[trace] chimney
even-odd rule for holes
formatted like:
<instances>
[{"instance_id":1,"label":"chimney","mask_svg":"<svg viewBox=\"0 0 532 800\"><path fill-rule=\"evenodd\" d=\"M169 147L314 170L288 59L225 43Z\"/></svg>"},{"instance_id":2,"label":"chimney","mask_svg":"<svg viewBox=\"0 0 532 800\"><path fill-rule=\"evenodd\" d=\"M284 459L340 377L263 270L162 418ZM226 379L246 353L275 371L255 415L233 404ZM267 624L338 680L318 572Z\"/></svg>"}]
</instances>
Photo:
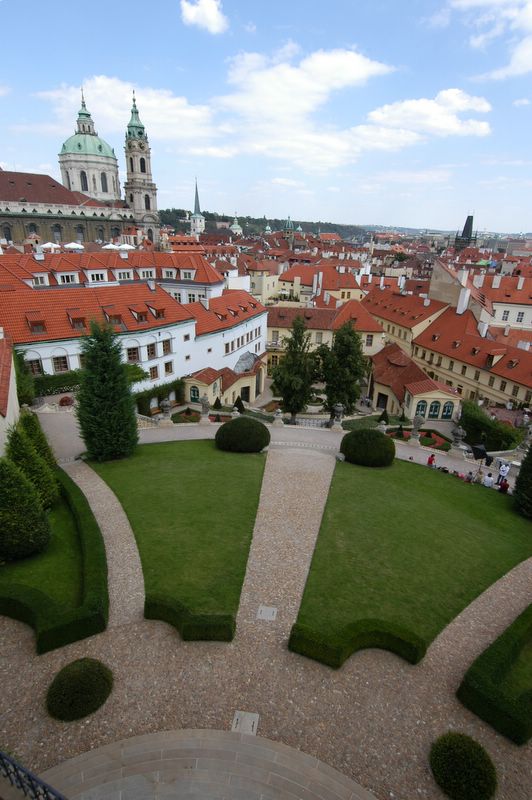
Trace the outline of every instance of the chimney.
<instances>
[{"instance_id":1,"label":"chimney","mask_svg":"<svg viewBox=\"0 0 532 800\"><path fill-rule=\"evenodd\" d=\"M322 289L323 279L323 272L319 271L321 272L318 272L318 290L320 293Z\"/></svg>"},{"instance_id":2,"label":"chimney","mask_svg":"<svg viewBox=\"0 0 532 800\"><path fill-rule=\"evenodd\" d=\"M121 250L119 254L122 259L127 260L128 260L128 252L123 250Z\"/></svg>"},{"instance_id":3,"label":"chimney","mask_svg":"<svg viewBox=\"0 0 532 800\"><path fill-rule=\"evenodd\" d=\"M406 280L406 276L405 275L400 275L398 283L399 289L402 293L405 287Z\"/></svg>"},{"instance_id":4,"label":"chimney","mask_svg":"<svg viewBox=\"0 0 532 800\"><path fill-rule=\"evenodd\" d=\"M482 288L484 283L484 277L485 277L484 273L482 273L474 275L473 280L473 285L477 288Z\"/></svg>"},{"instance_id":5,"label":"chimney","mask_svg":"<svg viewBox=\"0 0 532 800\"><path fill-rule=\"evenodd\" d=\"M203 306L206 310L209 310L209 299L204 297L205 298L200 298L200 301Z\"/></svg>"},{"instance_id":6,"label":"chimney","mask_svg":"<svg viewBox=\"0 0 532 800\"><path fill-rule=\"evenodd\" d=\"M367 275L368 279L368 283L371 284L372 282L372 277L373 277L371 272L368 272Z\"/></svg>"},{"instance_id":7,"label":"chimney","mask_svg":"<svg viewBox=\"0 0 532 800\"><path fill-rule=\"evenodd\" d=\"M385 289L384 282L384 275L381 275L380 279L380 283L379 286L380 290L384 290Z\"/></svg>"},{"instance_id":8,"label":"chimney","mask_svg":"<svg viewBox=\"0 0 532 800\"><path fill-rule=\"evenodd\" d=\"M324 291L324 301L327 305L329 303L330 299L330 293L326 291L325 293Z\"/></svg>"},{"instance_id":9,"label":"chimney","mask_svg":"<svg viewBox=\"0 0 532 800\"><path fill-rule=\"evenodd\" d=\"M493 276L492 283L492 289L496 289L500 287L501 281L501 276L502 275L498 274Z\"/></svg>"},{"instance_id":10,"label":"chimney","mask_svg":"<svg viewBox=\"0 0 532 800\"><path fill-rule=\"evenodd\" d=\"M522 290L524 285L524 276L519 276L518 279L517 286L517 290Z\"/></svg>"},{"instance_id":11,"label":"chimney","mask_svg":"<svg viewBox=\"0 0 532 800\"><path fill-rule=\"evenodd\" d=\"M460 269L458 273L458 279L461 285L465 288L467 281L469 273L467 269Z\"/></svg>"},{"instance_id":12,"label":"chimney","mask_svg":"<svg viewBox=\"0 0 532 800\"><path fill-rule=\"evenodd\" d=\"M457 314L461 315L467 310L470 297L470 289L464 287L461 289L457 305L456 312Z\"/></svg>"},{"instance_id":13,"label":"chimney","mask_svg":"<svg viewBox=\"0 0 532 800\"><path fill-rule=\"evenodd\" d=\"M150 290L154 292L155 290L155 281L152 279L148 279L147 281L147 285Z\"/></svg>"},{"instance_id":14,"label":"chimney","mask_svg":"<svg viewBox=\"0 0 532 800\"><path fill-rule=\"evenodd\" d=\"M508 337L510 330L510 325L506 325L504 329L504 336Z\"/></svg>"},{"instance_id":15,"label":"chimney","mask_svg":"<svg viewBox=\"0 0 532 800\"><path fill-rule=\"evenodd\" d=\"M423 303L424 307L429 307L430 305L430 299L429 297L425 297Z\"/></svg>"}]
</instances>

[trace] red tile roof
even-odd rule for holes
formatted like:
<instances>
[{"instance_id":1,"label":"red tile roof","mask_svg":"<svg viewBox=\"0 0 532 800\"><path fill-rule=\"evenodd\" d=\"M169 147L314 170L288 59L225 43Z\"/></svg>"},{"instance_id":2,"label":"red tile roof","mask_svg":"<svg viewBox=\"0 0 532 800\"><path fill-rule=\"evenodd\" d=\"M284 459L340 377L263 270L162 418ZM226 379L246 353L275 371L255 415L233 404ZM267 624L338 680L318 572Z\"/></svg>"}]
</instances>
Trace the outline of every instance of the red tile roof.
<instances>
[{"instance_id":1,"label":"red tile roof","mask_svg":"<svg viewBox=\"0 0 532 800\"><path fill-rule=\"evenodd\" d=\"M0 170L0 201L5 202L27 202L28 206L34 204L67 205L80 206L103 207L107 204L95 200L79 192L72 192L48 175L29 173L15 172Z\"/></svg>"},{"instance_id":2,"label":"red tile roof","mask_svg":"<svg viewBox=\"0 0 532 800\"><path fill-rule=\"evenodd\" d=\"M374 315L405 328L412 328L436 313L440 312L446 307L445 303L431 299L429 305L425 305L425 299L414 295L403 295L386 289L382 290L377 287L362 299L362 303L368 311Z\"/></svg>"},{"instance_id":3,"label":"red tile roof","mask_svg":"<svg viewBox=\"0 0 532 800\"><path fill-rule=\"evenodd\" d=\"M307 328L314 330L336 330L346 322L350 321L356 331L382 333L382 326L363 307L361 303L355 300L351 300L336 308L306 308L274 306L268 308L268 327L290 328L295 318L299 316L303 317Z\"/></svg>"},{"instance_id":4,"label":"red tile roof","mask_svg":"<svg viewBox=\"0 0 532 800\"><path fill-rule=\"evenodd\" d=\"M301 285L306 286L312 286L314 278L321 272L322 274L322 291L337 291L341 289L356 289L358 287L353 274L349 272L341 273L337 271L334 267L323 267L319 265L313 266L301 265L297 265L290 268L280 275L279 280L286 282L293 283L295 278L300 278Z\"/></svg>"},{"instance_id":5,"label":"red tile roof","mask_svg":"<svg viewBox=\"0 0 532 800\"><path fill-rule=\"evenodd\" d=\"M372 357L373 371L373 377L374 381L390 388L400 403L404 401L405 395L406 389L414 396L434 391L444 391L448 394L454 395L453 390L429 378L417 364L396 344L390 344Z\"/></svg>"},{"instance_id":6,"label":"red tile roof","mask_svg":"<svg viewBox=\"0 0 532 800\"><path fill-rule=\"evenodd\" d=\"M196 336L216 331L227 329L267 312L265 307L244 290L225 290L222 296L210 299L208 309L200 302L191 303L186 305L187 310L196 318Z\"/></svg>"}]
</instances>

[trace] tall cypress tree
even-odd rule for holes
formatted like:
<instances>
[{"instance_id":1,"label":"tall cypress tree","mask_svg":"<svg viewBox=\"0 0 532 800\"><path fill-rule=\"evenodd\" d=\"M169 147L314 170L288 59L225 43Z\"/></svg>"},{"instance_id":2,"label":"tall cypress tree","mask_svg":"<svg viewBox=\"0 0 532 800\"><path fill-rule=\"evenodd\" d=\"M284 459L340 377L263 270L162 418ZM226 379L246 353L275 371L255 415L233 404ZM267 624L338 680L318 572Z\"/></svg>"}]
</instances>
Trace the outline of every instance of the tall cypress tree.
<instances>
[{"instance_id":1,"label":"tall cypress tree","mask_svg":"<svg viewBox=\"0 0 532 800\"><path fill-rule=\"evenodd\" d=\"M297 316L293 322L290 337L286 337L283 342L285 348L283 356L278 366L273 370L272 377L282 399L283 410L290 413L292 425L296 423L296 415L304 409L309 401L312 394L312 385L316 372L316 359L311 351L310 336L307 332L303 316Z\"/></svg>"},{"instance_id":2,"label":"tall cypress tree","mask_svg":"<svg viewBox=\"0 0 532 800\"><path fill-rule=\"evenodd\" d=\"M11 560L28 557L45 549L50 540L51 532L47 516L41 504L38 493L33 484L19 468L9 458L0 458L0 559Z\"/></svg>"},{"instance_id":3,"label":"tall cypress tree","mask_svg":"<svg viewBox=\"0 0 532 800\"><path fill-rule=\"evenodd\" d=\"M19 425L30 439L33 445L39 454L47 463L52 470L56 470L57 464L55 457L38 418L36 414L30 411L27 411L22 413L19 419Z\"/></svg>"},{"instance_id":4,"label":"tall cypress tree","mask_svg":"<svg viewBox=\"0 0 532 800\"><path fill-rule=\"evenodd\" d=\"M532 444L528 450L527 454L522 462L520 470L515 484L514 495L514 499L516 507L519 513L528 518L532 519Z\"/></svg>"},{"instance_id":5,"label":"tall cypress tree","mask_svg":"<svg viewBox=\"0 0 532 800\"><path fill-rule=\"evenodd\" d=\"M116 335L111 328L91 322L91 334L82 341L82 352L84 356L84 368L78 395L77 417L89 457L98 461L102 461L126 457L133 453L138 441L138 435L134 401L127 377L125 365L121 359L121 346Z\"/></svg>"},{"instance_id":6,"label":"tall cypress tree","mask_svg":"<svg viewBox=\"0 0 532 800\"><path fill-rule=\"evenodd\" d=\"M29 479L36 489L44 509L51 508L59 497L59 487L54 473L43 457L38 453L31 440L20 426L16 425L11 428L8 434L6 446L6 455L25 475Z\"/></svg>"}]
</instances>

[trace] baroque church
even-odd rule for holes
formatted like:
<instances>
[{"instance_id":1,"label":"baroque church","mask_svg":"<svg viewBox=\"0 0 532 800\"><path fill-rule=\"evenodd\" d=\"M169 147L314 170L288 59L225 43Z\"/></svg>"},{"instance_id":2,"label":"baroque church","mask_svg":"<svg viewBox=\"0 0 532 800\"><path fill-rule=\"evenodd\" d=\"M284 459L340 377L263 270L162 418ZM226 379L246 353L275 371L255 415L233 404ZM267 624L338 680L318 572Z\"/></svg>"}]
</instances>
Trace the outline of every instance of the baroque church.
<instances>
[{"instance_id":1,"label":"baroque church","mask_svg":"<svg viewBox=\"0 0 532 800\"><path fill-rule=\"evenodd\" d=\"M0 169L0 242L20 244L24 243L63 242L111 241L125 235L141 240L146 239L156 244L159 240L160 223L157 208L157 188L153 180L151 166L151 150L146 130L140 118L134 93L129 123L126 128L125 141L126 180L123 197L120 189L118 160L112 147L98 134L82 93L81 107L78 113L76 132L63 143L59 156L62 184L48 175L5 171Z\"/></svg>"}]
</instances>

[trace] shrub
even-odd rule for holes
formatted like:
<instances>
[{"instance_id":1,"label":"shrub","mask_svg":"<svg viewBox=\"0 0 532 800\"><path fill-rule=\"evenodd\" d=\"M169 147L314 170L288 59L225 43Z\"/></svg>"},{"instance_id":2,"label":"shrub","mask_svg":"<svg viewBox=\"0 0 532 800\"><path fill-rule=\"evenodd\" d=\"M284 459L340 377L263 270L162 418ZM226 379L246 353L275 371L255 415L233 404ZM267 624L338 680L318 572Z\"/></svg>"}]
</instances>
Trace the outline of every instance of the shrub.
<instances>
[{"instance_id":1,"label":"shrub","mask_svg":"<svg viewBox=\"0 0 532 800\"><path fill-rule=\"evenodd\" d=\"M219 397L216 397L215 402L214 400L213 408L218 411L222 409L222 405Z\"/></svg>"},{"instance_id":2,"label":"shrub","mask_svg":"<svg viewBox=\"0 0 532 800\"><path fill-rule=\"evenodd\" d=\"M523 460L521 466L515 485L514 494L514 499L515 505L519 513L527 518L532 519L532 446L530 446L527 454Z\"/></svg>"},{"instance_id":3,"label":"shrub","mask_svg":"<svg viewBox=\"0 0 532 800\"><path fill-rule=\"evenodd\" d=\"M7 441L6 454L9 459L20 468L36 489L43 508L49 508L57 501L59 494L58 485L52 470L43 457L39 455L32 442L21 427L15 426L10 429Z\"/></svg>"},{"instance_id":4,"label":"shrub","mask_svg":"<svg viewBox=\"0 0 532 800\"><path fill-rule=\"evenodd\" d=\"M47 463L51 468L55 470L57 463L55 457L47 439L42 429L38 416L31 412L27 412L20 415L19 424L32 443L39 454Z\"/></svg>"},{"instance_id":5,"label":"shrub","mask_svg":"<svg viewBox=\"0 0 532 800\"><path fill-rule=\"evenodd\" d=\"M0 458L0 558L4 560L13 560L27 557L43 551L49 543L51 532L47 517L41 505L37 491L29 479L13 462L6 458Z\"/></svg>"},{"instance_id":6,"label":"shrub","mask_svg":"<svg viewBox=\"0 0 532 800\"><path fill-rule=\"evenodd\" d=\"M139 414L146 416L150 416L150 400L155 397L159 403L169 396L170 392L175 391L176 403L181 404L184 400L184 383L180 378L172 381L157 385L136 393L133 395Z\"/></svg>"},{"instance_id":7,"label":"shrub","mask_svg":"<svg viewBox=\"0 0 532 800\"><path fill-rule=\"evenodd\" d=\"M100 661L90 658L83 658L72 662L59 671L52 682L47 692L46 703L48 712L52 717L64 721L71 721L83 718L93 713L102 706L112 691L113 683L113 676L111 670Z\"/></svg>"},{"instance_id":8,"label":"shrub","mask_svg":"<svg viewBox=\"0 0 532 800\"><path fill-rule=\"evenodd\" d=\"M31 405L35 398L35 386L34 377L30 372L24 358L23 353L14 350L14 361L18 402L21 406L24 404Z\"/></svg>"},{"instance_id":9,"label":"shrub","mask_svg":"<svg viewBox=\"0 0 532 800\"><path fill-rule=\"evenodd\" d=\"M387 412L385 408L381 414L378 420L378 422L383 422L386 424L390 423L389 422L389 417Z\"/></svg>"},{"instance_id":10,"label":"shrub","mask_svg":"<svg viewBox=\"0 0 532 800\"><path fill-rule=\"evenodd\" d=\"M241 398L239 394L234 405L236 407L240 414L244 414L245 412L245 407Z\"/></svg>"},{"instance_id":11,"label":"shrub","mask_svg":"<svg viewBox=\"0 0 532 800\"><path fill-rule=\"evenodd\" d=\"M176 599L163 595L147 593L145 600L144 615L146 619L157 619L168 623L178 630L183 640L188 641L232 641L236 628L235 616L228 614L193 614L181 603Z\"/></svg>"},{"instance_id":12,"label":"shrub","mask_svg":"<svg viewBox=\"0 0 532 800\"><path fill-rule=\"evenodd\" d=\"M466 431L465 441L471 445L484 443L486 450L508 450L513 448L520 439L520 433L509 425L490 418L474 401L463 401L460 424Z\"/></svg>"},{"instance_id":13,"label":"shrub","mask_svg":"<svg viewBox=\"0 0 532 800\"><path fill-rule=\"evenodd\" d=\"M220 427L216 433L215 440L216 446L221 450L233 452L259 452L269 444L270 440L270 433L264 424L247 416L241 416L225 423Z\"/></svg>"},{"instance_id":14,"label":"shrub","mask_svg":"<svg viewBox=\"0 0 532 800\"><path fill-rule=\"evenodd\" d=\"M59 402L59 406L62 407L69 407L73 405L74 401L73 397L72 397L68 395L65 395L60 398Z\"/></svg>"},{"instance_id":15,"label":"shrub","mask_svg":"<svg viewBox=\"0 0 532 800\"><path fill-rule=\"evenodd\" d=\"M83 370L73 370L67 372L55 374L47 374L35 376L35 391L38 396L44 396L56 394L61 394L67 392L76 391L79 387Z\"/></svg>"},{"instance_id":16,"label":"shrub","mask_svg":"<svg viewBox=\"0 0 532 800\"><path fill-rule=\"evenodd\" d=\"M430 447L434 445L436 443L436 439L430 436L421 436L419 441L422 446Z\"/></svg>"},{"instance_id":17,"label":"shrub","mask_svg":"<svg viewBox=\"0 0 532 800\"><path fill-rule=\"evenodd\" d=\"M197 423L200 419L201 415L197 412L188 409L183 412L176 413L171 416L172 422L176 424L185 423Z\"/></svg>"},{"instance_id":18,"label":"shrub","mask_svg":"<svg viewBox=\"0 0 532 800\"><path fill-rule=\"evenodd\" d=\"M444 452L448 452L451 448L451 444L449 442L445 442L440 445L439 445L435 448L437 449Z\"/></svg>"},{"instance_id":19,"label":"shrub","mask_svg":"<svg viewBox=\"0 0 532 800\"><path fill-rule=\"evenodd\" d=\"M470 737L459 733L449 732L440 737L433 743L430 753L430 764L435 780L447 796L455 800L487 800L493 796L497 787L497 780L496 771L491 759L482 746Z\"/></svg>"},{"instance_id":20,"label":"shrub","mask_svg":"<svg viewBox=\"0 0 532 800\"><path fill-rule=\"evenodd\" d=\"M376 429L362 429L351 431L343 436L340 449L348 462L370 467L382 467L391 465L395 456L395 446L392 439Z\"/></svg>"}]
</instances>

